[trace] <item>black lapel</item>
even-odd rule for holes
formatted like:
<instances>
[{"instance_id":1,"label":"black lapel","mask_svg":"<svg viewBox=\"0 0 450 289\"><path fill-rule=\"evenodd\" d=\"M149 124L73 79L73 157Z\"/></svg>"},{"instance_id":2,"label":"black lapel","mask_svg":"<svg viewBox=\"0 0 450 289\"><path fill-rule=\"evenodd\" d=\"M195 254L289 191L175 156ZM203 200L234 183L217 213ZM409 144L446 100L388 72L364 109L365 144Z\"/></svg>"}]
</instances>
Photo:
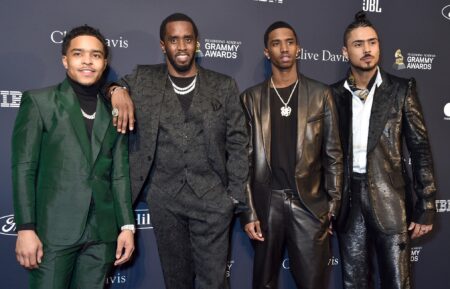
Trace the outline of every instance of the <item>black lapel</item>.
<instances>
[{"instance_id":1,"label":"black lapel","mask_svg":"<svg viewBox=\"0 0 450 289\"><path fill-rule=\"evenodd\" d=\"M397 90L398 85L392 83L388 76L384 72L380 72L383 80L382 84L378 87L376 89L373 101L369 125L369 129L367 149L367 153L373 150L378 142L381 134L386 124L388 117L390 111L393 105L395 98L395 94Z\"/></svg>"},{"instance_id":2,"label":"black lapel","mask_svg":"<svg viewBox=\"0 0 450 289\"><path fill-rule=\"evenodd\" d=\"M343 149L345 154L351 152L352 134L352 94L344 87L345 79L337 84L333 85L334 90L333 92L337 110L338 110L340 135Z\"/></svg>"}]
</instances>

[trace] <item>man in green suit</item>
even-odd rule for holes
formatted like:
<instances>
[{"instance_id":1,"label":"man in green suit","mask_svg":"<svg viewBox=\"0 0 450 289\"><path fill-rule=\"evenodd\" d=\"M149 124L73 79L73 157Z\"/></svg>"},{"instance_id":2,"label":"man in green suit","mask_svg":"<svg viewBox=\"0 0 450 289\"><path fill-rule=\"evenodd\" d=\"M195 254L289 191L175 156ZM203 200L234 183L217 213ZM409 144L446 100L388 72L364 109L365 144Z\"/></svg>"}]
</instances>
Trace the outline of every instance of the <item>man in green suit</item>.
<instances>
[{"instance_id":1,"label":"man in green suit","mask_svg":"<svg viewBox=\"0 0 450 289\"><path fill-rule=\"evenodd\" d=\"M66 79L58 85L43 89L24 92L15 124L12 141L12 169L15 218L18 232L16 253L19 263L30 271L30 288L36 289L93 288L103 288L105 276L113 264L118 265L128 261L134 249L134 220L131 203L127 141L127 136L117 133L111 122L110 110L99 95L103 73L107 67L108 49L105 39L98 30L88 26L80 26L72 30L65 36L62 46L62 61L67 73Z\"/></svg>"}]
</instances>

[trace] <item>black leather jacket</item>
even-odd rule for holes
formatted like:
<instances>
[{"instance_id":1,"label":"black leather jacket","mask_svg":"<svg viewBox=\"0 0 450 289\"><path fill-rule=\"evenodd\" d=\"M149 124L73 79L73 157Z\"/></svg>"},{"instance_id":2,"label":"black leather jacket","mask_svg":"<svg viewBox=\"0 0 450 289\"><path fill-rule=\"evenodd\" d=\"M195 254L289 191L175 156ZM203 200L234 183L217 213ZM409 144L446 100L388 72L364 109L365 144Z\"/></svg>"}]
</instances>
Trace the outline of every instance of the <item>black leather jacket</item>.
<instances>
[{"instance_id":1,"label":"black leather jacket","mask_svg":"<svg viewBox=\"0 0 450 289\"><path fill-rule=\"evenodd\" d=\"M343 177L343 167L341 146L339 138L337 115L330 90L326 85L299 74L297 151L295 175L295 179L300 199L310 212L321 221L328 221L328 213L335 215L339 210ZM250 142L250 180L246 188L247 200L250 209L241 215L241 221L244 225L250 222L259 220L264 229L270 204L271 188L270 184L271 178L270 157L271 129L269 92L270 88L268 80L260 84L246 90L241 96L248 123Z\"/></svg>"}]
</instances>

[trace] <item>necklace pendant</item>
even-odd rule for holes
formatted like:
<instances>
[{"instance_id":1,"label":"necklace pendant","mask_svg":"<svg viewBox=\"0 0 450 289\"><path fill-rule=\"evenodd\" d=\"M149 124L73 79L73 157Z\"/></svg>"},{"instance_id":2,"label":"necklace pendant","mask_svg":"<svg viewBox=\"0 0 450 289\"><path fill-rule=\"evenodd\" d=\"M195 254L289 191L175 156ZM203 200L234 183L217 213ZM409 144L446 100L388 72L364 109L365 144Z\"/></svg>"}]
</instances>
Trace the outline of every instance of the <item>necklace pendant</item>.
<instances>
[{"instance_id":1,"label":"necklace pendant","mask_svg":"<svg viewBox=\"0 0 450 289\"><path fill-rule=\"evenodd\" d=\"M281 115L285 117L291 116L290 115L292 110L290 106L284 105L286 106L281 107Z\"/></svg>"}]
</instances>

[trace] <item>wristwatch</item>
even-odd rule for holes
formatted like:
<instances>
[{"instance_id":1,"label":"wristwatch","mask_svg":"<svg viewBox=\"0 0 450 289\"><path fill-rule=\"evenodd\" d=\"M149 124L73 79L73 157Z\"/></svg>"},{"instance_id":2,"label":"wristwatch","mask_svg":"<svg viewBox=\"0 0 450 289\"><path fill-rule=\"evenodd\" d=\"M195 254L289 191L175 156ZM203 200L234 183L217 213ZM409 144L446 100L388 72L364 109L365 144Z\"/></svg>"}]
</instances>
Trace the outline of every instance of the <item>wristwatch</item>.
<instances>
[{"instance_id":1,"label":"wristwatch","mask_svg":"<svg viewBox=\"0 0 450 289\"><path fill-rule=\"evenodd\" d=\"M124 225L121 227L121 231L126 230L128 230L132 231L133 235L135 233L136 229L135 230L135 225L133 224L126 224L128 225Z\"/></svg>"}]
</instances>

